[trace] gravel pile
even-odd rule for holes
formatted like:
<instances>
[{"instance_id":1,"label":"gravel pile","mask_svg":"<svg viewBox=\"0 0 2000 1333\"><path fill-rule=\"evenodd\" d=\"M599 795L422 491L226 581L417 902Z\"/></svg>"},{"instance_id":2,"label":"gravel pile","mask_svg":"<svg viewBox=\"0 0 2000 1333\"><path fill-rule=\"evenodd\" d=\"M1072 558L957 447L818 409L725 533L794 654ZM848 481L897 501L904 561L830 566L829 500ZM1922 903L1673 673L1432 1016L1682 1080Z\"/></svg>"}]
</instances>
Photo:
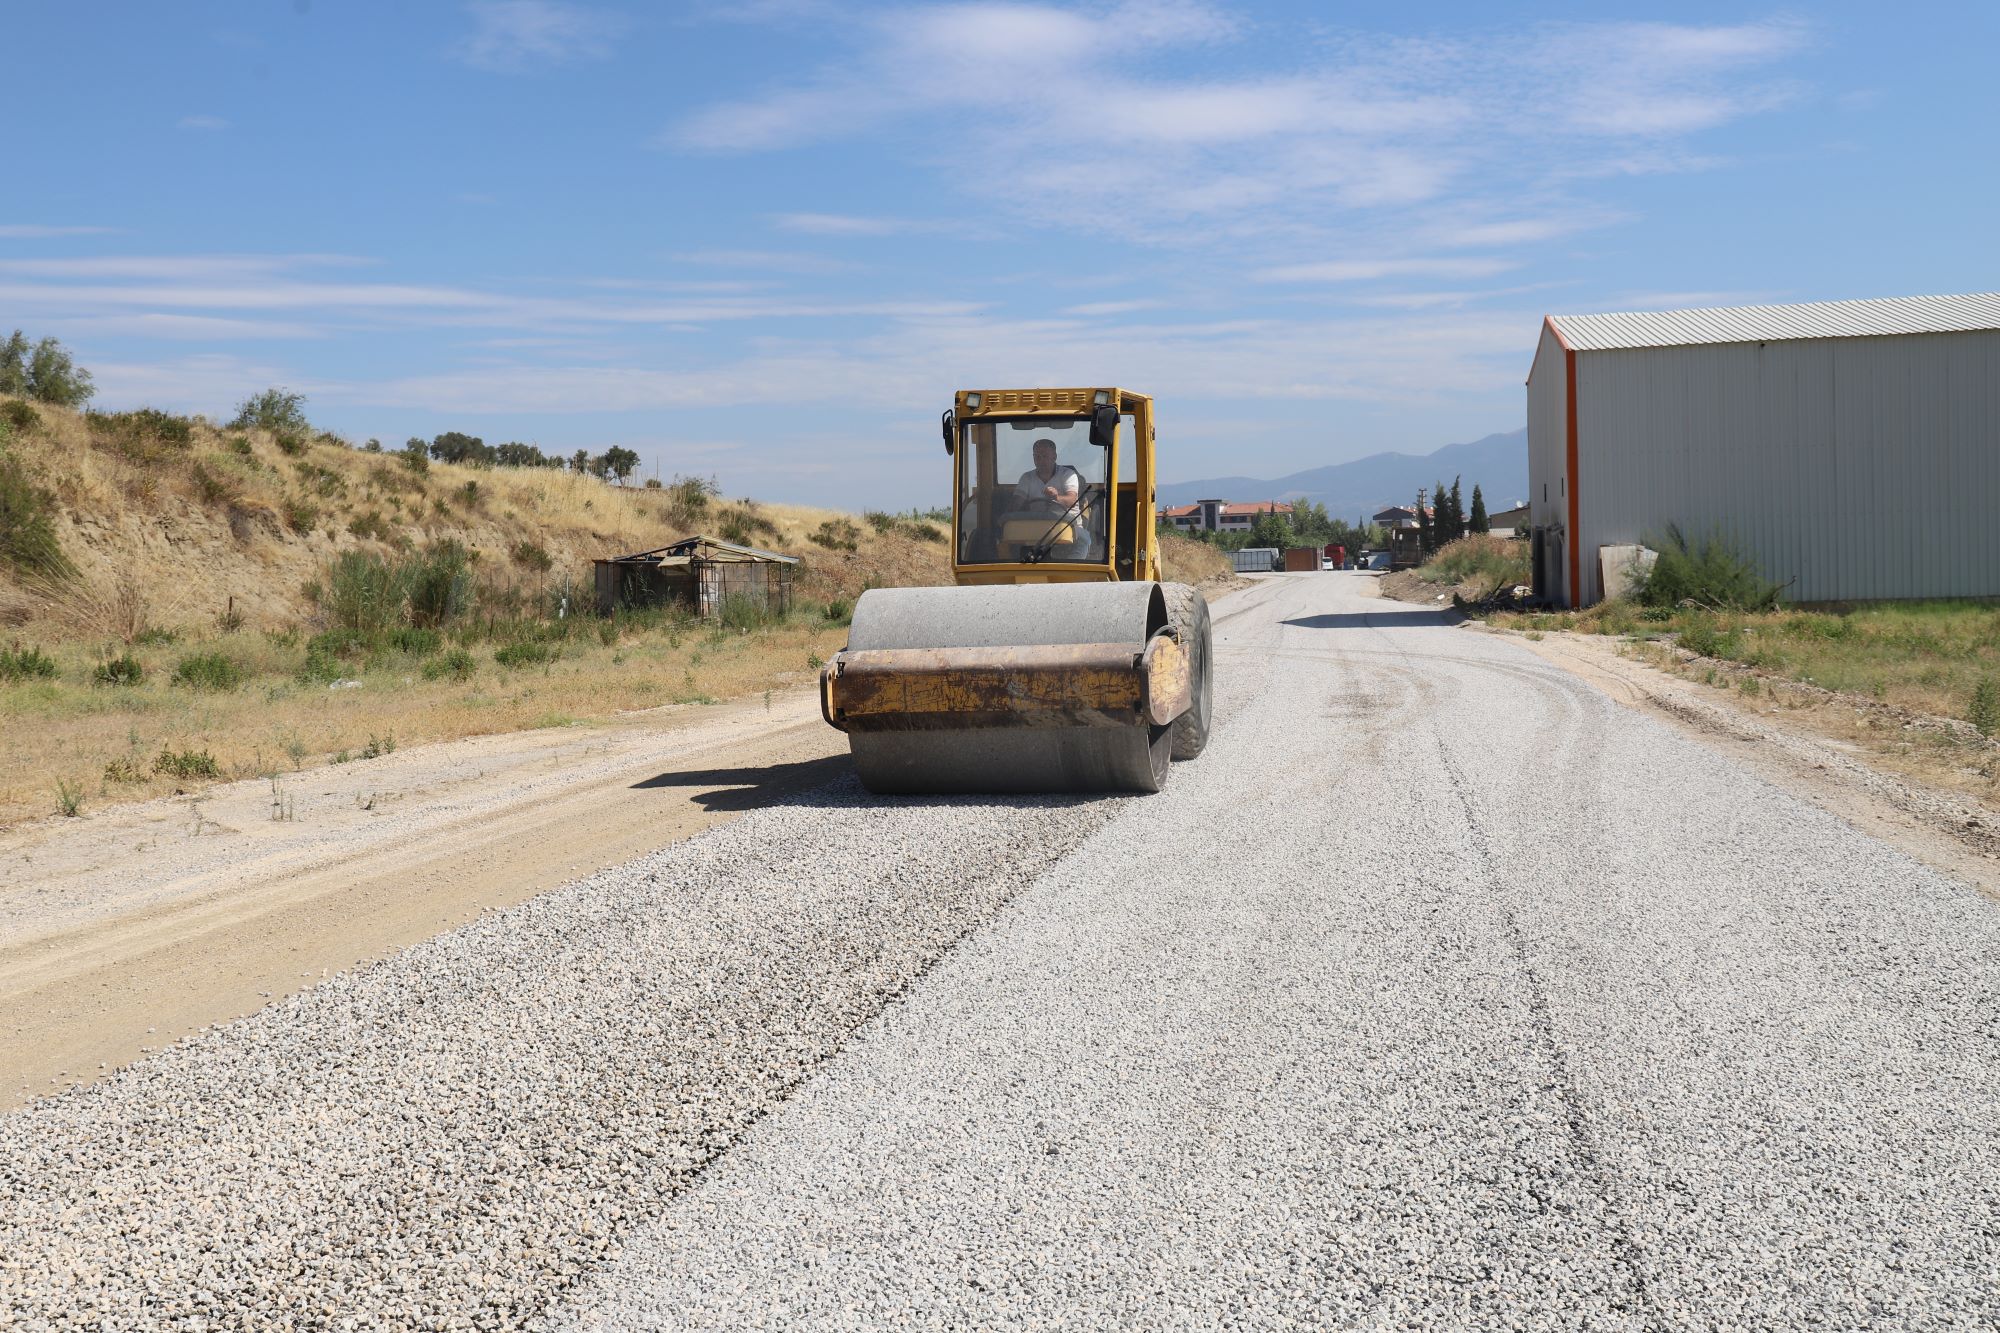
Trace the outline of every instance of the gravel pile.
<instances>
[{"instance_id":1,"label":"gravel pile","mask_svg":"<svg viewBox=\"0 0 2000 1333\"><path fill-rule=\"evenodd\" d=\"M1452 630L1427 611L1343 597L1334 577L1292 580L1218 646L1232 706L1208 754L1056 864L628 1243L622 1258L572 1289L558 1322L577 1329L1573 1329L1996 1328L2000 1323L2000 920L1992 902L1933 874L1499 639Z\"/></svg>"},{"instance_id":2,"label":"gravel pile","mask_svg":"<svg viewBox=\"0 0 2000 1333\"><path fill-rule=\"evenodd\" d=\"M0 1325L12 1328L519 1327L779 1099L1057 853L1111 817L1121 800L946 800L878 805L850 782L745 817L711 833L540 897L186 1041L102 1083L0 1117Z\"/></svg>"}]
</instances>

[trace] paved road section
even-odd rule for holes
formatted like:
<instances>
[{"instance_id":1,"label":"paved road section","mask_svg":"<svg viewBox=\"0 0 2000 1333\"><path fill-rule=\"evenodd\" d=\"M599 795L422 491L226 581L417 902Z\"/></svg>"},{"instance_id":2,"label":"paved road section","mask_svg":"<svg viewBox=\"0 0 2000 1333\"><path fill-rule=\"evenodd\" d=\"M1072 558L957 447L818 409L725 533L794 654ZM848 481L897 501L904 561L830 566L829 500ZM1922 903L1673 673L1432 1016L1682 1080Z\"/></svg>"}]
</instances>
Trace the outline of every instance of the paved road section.
<instances>
[{"instance_id":1,"label":"paved road section","mask_svg":"<svg viewBox=\"0 0 2000 1333\"><path fill-rule=\"evenodd\" d=\"M786 1107L758 1128L576 1295L567 1315L582 1328L1982 1328L2000 1325L2000 923L1993 902L1940 878L1499 639L1452 628L1421 609L1357 598L1348 579L1307 577L1263 585L1222 621L1223 727L1209 756L1075 846Z\"/></svg>"},{"instance_id":2,"label":"paved road section","mask_svg":"<svg viewBox=\"0 0 2000 1333\"><path fill-rule=\"evenodd\" d=\"M1219 606L1220 726L1211 751L1155 798L878 801L839 783L536 898L179 1044L99 1083L0 1116L0 1327L1157 1328L1989 1328L2000 1314L2000 913L1991 901L1922 868L1500 639L1449 627L1436 614L1361 597L1347 575L1271 579Z\"/></svg>"}]
</instances>

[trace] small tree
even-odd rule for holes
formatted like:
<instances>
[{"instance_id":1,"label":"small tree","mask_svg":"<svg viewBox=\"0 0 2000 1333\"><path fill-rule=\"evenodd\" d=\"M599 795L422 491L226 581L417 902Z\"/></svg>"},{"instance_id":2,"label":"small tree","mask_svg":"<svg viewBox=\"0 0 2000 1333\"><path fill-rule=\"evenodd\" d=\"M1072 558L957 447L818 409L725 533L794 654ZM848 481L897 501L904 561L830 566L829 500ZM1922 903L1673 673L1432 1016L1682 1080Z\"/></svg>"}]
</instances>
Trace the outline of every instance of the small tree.
<instances>
[{"instance_id":1,"label":"small tree","mask_svg":"<svg viewBox=\"0 0 2000 1333\"><path fill-rule=\"evenodd\" d=\"M575 473L581 475L592 471L592 459L588 449L578 449L571 457L569 465L571 470Z\"/></svg>"},{"instance_id":2,"label":"small tree","mask_svg":"<svg viewBox=\"0 0 2000 1333\"><path fill-rule=\"evenodd\" d=\"M1271 509L1255 518L1246 545L1250 547L1272 547L1284 549L1298 544L1298 539L1289 521Z\"/></svg>"},{"instance_id":3,"label":"small tree","mask_svg":"<svg viewBox=\"0 0 2000 1333\"><path fill-rule=\"evenodd\" d=\"M609 472L622 485L627 477L635 470L640 460L636 451L614 445L603 454L602 463L605 471Z\"/></svg>"},{"instance_id":4,"label":"small tree","mask_svg":"<svg viewBox=\"0 0 2000 1333\"><path fill-rule=\"evenodd\" d=\"M92 377L88 371L75 366L70 353L53 337L45 337L36 344L30 357L27 372L28 394L38 401L68 408L79 407L91 398L94 392Z\"/></svg>"},{"instance_id":5,"label":"small tree","mask_svg":"<svg viewBox=\"0 0 2000 1333\"><path fill-rule=\"evenodd\" d=\"M1476 483L1473 489L1469 527L1471 532L1483 534L1490 532L1490 522L1480 486Z\"/></svg>"},{"instance_id":6,"label":"small tree","mask_svg":"<svg viewBox=\"0 0 2000 1333\"><path fill-rule=\"evenodd\" d=\"M30 395L29 360L31 353L31 345L21 330L16 329L5 343L0 345L0 394L25 397Z\"/></svg>"},{"instance_id":7,"label":"small tree","mask_svg":"<svg viewBox=\"0 0 2000 1333\"><path fill-rule=\"evenodd\" d=\"M495 460L495 450L485 444L482 439L461 432L453 431L440 434L431 441L428 450L430 457L439 461L477 466L491 466Z\"/></svg>"},{"instance_id":8,"label":"small tree","mask_svg":"<svg viewBox=\"0 0 2000 1333\"><path fill-rule=\"evenodd\" d=\"M1455 476L1449 494L1450 524L1448 540L1456 540L1463 537L1467 530L1467 524L1461 489L1461 477Z\"/></svg>"},{"instance_id":9,"label":"small tree","mask_svg":"<svg viewBox=\"0 0 2000 1333\"><path fill-rule=\"evenodd\" d=\"M1416 497L1415 512L1419 533L1420 549L1426 553L1433 549L1435 536L1432 515L1427 500L1427 491L1420 487Z\"/></svg>"},{"instance_id":10,"label":"small tree","mask_svg":"<svg viewBox=\"0 0 2000 1333\"><path fill-rule=\"evenodd\" d=\"M272 387L246 400L241 404L237 416L229 423L232 429L258 427L274 432L282 430L305 431L311 428L304 412L305 395L288 391L280 387Z\"/></svg>"}]
</instances>

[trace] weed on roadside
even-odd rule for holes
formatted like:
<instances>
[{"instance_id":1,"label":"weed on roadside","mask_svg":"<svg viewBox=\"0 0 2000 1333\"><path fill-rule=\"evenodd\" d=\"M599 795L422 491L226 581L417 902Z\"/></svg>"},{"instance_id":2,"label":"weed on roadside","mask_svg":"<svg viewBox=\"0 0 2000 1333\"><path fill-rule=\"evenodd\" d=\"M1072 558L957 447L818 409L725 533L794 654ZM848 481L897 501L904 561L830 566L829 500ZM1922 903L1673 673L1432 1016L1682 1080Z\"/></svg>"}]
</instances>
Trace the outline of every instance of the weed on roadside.
<instances>
[{"instance_id":1,"label":"weed on roadside","mask_svg":"<svg viewBox=\"0 0 2000 1333\"><path fill-rule=\"evenodd\" d=\"M180 751L164 750L153 762L153 771L157 774L183 780L198 779L217 779L221 776L219 766L211 753L206 750L184 750Z\"/></svg>"},{"instance_id":2,"label":"weed on roadside","mask_svg":"<svg viewBox=\"0 0 2000 1333\"><path fill-rule=\"evenodd\" d=\"M220 691L232 690L240 686L244 678L244 670L234 660L220 653L192 654L181 659L174 672L171 682L197 690Z\"/></svg>"},{"instance_id":3,"label":"weed on roadside","mask_svg":"<svg viewBox=\"0 0 2000 1333\"><path fill-rule=\"evenodd\" d=\"M82 791L79 786L61 777L56 779L55 790L57 802L57 813L66 818L78 817L81 809Z\"/></svg>"},{"instance_id":4,"label":"weed on roadside","mask_svg":"<svg viewBox=\"0 0 2000 1333\"><path fill-rule=\"evenodd\" d=\"M1983 736L1992 736L2000 731L2000 679L1989 676L1980 679L1973 689L1966 720Z\"/></svg>"},{"instance_id":5,"label":"weed on roadside","mask_svg":"<svg viewBox=\"0 0 2000 1333\"><path fill-rule=\"evenodd\" d=\"M58 674L57 663L37 646L22 648L17 644L9 649L0 649L0 681L15 681L56 678Z\"/></svg>"},{"instance_id":6,"label":"weed on roadside","mask_svg":"<svg viewBox=\"0 0 2000 1333\"><path fill-rule=\"evenodd\" d=\"M108 686L136 686L142 683L144 678L144 667L138 660L128 652L117 657L108 659L98 665L93 674L94 684Z\"/></svg>"},{"instance_id":7,"label":"weed on roadside","mask_svg":"<svg viewBox=\"0 0 2000 1333\"><path fill-rule=\"evenodd\" d=\"M106 783L135 784L145 781L145 776L134 762L128 759L117 759L108 763L104 770L104 779Z\"/></svg>"}]
</instances>

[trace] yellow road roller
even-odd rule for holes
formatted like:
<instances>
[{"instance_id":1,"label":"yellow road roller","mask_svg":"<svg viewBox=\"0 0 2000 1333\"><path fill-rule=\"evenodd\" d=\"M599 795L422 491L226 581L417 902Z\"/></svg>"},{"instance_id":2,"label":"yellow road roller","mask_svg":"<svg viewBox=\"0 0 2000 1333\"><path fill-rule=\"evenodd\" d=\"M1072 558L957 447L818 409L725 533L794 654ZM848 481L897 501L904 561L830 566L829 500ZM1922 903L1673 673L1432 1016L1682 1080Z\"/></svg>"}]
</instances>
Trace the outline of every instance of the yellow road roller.
<instances>
[{"instance_id":1,"label":"yellow road roller","mask_svg":"<svg viewBox=\"0 0 2000 1333\"><path fill-rule=\"evenodd\" d=\"M870 790L882 794L1159 791L1174 761L1194 759L1206 745L1211 707L1211 640L1208 604L1190 585L1163 583L1155 534L1155 437L1152 399L1116 388L960 390L941 427L953 474L953 587L869 590L856 603L848 645L826 664L820 680L823 716L848 736L858 774Z\"/></svg>"}]
</instances>

